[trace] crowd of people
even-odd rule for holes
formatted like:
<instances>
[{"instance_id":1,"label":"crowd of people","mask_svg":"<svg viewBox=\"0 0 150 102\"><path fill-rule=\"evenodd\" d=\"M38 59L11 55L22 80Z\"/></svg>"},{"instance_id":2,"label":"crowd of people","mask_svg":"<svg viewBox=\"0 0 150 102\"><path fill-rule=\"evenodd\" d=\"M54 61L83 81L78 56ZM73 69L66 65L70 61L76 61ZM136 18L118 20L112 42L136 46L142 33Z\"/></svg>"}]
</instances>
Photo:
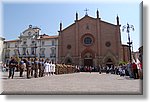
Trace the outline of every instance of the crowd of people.
<instances>
[{"instance_id":1,"label":"crowd of people","mask_svg":"<svg viewBox=\"0 0 150 102\"><path fill-rule=\"evenodd\" d=\"M10 69L5 69L4 71L8 70L9 73L8 78L12 78L13 79L15 71L16 70L18 70L20 75L20 77L22 77L26 75L27 78L29 79L34 77L35 78L39 77L48 76L56 74L55 69L56 71L56 64L54 64L51 60L47 59L46 60L42 59L32 58L24 58L20 60L22 61L17 62L15 56L14 58L13 56L9 62L8 68ZM98 67L86 66L80 66L76 65L75 68L76 69L72 72L99 72L99 74L104 73L109 74L109 73L118 75L123 76L129 76L130 78L139 79L143 79L143 70L142 63L132 63L128 62L127 64L120 64L117 66L112 65L110 66L107 65L103 66L99 65Z\"/></svg>"},{"instance_id":2,"label":"crowd of people","mask_svg":"<svg viewBox=\"0 0 150 102\"><path fill-rule=\"evenodd\" d=\"M137 79L143 79L143 70L142 63L134 63L136 62L132 63L128 62L127 64L120 64L117 66L112 65L110 66L111 65L107 66L109 65L102 66L100 65L96 67L90 66L76 66L77 72L91 72L89 73L94 72L99 72L99 74L104 73L109 74L109 73L118 75L123 76L129 76L130 78Z\"/></svg>"}]
</instances>

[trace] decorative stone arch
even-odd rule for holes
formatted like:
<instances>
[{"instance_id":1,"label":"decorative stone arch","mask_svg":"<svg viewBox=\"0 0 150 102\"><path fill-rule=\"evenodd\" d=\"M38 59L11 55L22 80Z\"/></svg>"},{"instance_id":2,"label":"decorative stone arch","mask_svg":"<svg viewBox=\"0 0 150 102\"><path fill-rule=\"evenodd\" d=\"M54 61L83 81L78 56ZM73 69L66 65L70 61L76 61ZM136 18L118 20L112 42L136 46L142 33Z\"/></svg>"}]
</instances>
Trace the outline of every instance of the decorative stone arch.
<instances>
[{"instance_id":1,"label":"decorative stone arch","mask_svg":"<svg viewBox=\"0 0 150 102\"><path fill-rule=\"evenodd\" d=\"M106 65L107 64L111 64L115 65L117 62L117 60L115 56L110 52L108 52L104 57L102 61L104 65L105 64Z\"/></svg>"},{"instance_id":2,"label":"decorative stone arch","mask_svg":"<svg viewBox=\"0 0 150 102\"><path fill-rule=\"evenodd\" d=\"M82 50L81 57L83 60L83 65L86 66L93 66L94 62L95 55L93 50L92 52L92 49L88 48L87 48L83 51Z\"/></svg>"},{"instance_id":3,"label":"decorative stone arch","mask_svg":"<svg viewBox=\"0 0 150 102\"><path fill-rule=\"evenodd\" d=\"M89 48L86 48L83 52L82 50L81 57L82 58L84 58L87 53L90 53L92 58L95 58L94 54L95 55L93 50Z\"/></svg>"}]
</instances>

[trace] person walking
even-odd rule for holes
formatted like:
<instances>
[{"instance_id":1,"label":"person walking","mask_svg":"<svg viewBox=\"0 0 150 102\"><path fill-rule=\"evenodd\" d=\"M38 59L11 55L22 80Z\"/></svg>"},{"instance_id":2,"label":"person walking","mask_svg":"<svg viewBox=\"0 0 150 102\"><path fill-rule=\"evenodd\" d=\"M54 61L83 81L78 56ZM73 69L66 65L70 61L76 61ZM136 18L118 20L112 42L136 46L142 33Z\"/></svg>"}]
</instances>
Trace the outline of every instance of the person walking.
<instances>
[{"instance_id":1,"label":"person walking","mask_svg":"<svg viewBox=\"0 0 150 102\"><path fill-rule=\"evenodd\" d=\"M13 79L15 71L16 66L17 68L18 63L15 58L16 57L12 57L9 63L9 74L8 78L12 77L11 78Z\"/></svg>"}]
</instances>

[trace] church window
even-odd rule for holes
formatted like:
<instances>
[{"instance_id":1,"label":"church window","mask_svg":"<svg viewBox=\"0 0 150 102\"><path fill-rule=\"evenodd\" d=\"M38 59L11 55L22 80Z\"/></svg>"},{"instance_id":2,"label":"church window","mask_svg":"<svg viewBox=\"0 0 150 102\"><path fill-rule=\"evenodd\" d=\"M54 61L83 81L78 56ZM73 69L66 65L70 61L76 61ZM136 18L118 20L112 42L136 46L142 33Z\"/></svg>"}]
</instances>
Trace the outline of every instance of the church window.
<instances>
[{"instance_id":1,"label":"church window","mask_svg":"<svg viewBox=\"0 0 150 102\"><path fill-rule=\"evenodd\" d=\"M88 45L92 44L92 38L90 37L85 37L84 40L84 44Z\"/></svg>"},{"instance_id":2,"label":"church window","mask_svg":"<svg viewBox=\"0 0 150 102\"><path fill-rule=\"evenodd\" d=\"M105 43L106 47L110 47L111 45L112 44L108 41Z\"/></svg>"}]
</instances>

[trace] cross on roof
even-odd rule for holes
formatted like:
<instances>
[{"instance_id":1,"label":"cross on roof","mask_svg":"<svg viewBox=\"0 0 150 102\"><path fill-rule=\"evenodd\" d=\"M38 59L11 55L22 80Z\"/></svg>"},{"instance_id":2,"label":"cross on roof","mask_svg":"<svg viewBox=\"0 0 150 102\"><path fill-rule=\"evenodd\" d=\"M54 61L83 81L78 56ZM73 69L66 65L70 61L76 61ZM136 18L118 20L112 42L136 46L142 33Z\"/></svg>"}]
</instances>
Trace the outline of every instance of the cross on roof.
<instances>
[{"instance_id":1,"label":"cross on roof","mask_svg":"<svg viewBox=\"0 0 150 102\"><path fill-rule=\"evenodd\" d=\"M87 11L88 11L90 10L86 8L84 11L87 13L84 15L88 15Z\"/></svg>"}]
</instances>

